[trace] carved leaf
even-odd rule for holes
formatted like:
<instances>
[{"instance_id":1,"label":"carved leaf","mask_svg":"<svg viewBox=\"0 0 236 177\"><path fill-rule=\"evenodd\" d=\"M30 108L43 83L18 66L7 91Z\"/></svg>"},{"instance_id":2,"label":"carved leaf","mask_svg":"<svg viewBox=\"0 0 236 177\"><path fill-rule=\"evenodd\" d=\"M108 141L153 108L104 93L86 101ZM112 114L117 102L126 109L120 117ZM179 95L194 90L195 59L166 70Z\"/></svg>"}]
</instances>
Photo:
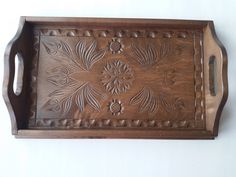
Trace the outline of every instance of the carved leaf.
<instances>
[{"instance_id":1,"label":"carved leaf","mask_svg":"<svg viewBox=\"0 0 236 177\"><path fill-rule=\"evenodd\" d=\"M53 96L60 96L65 94L65 92L61 89L57 90L56 90L50 93L49 95L50 97Z\"/></svg>"},{"instance_id":2,"label":"carved leaf","mask_svg":"<svg viewBox=\"0 0 236 177\"><path fill-rule=\"evenodd\" d=\"M42 43L46 50L49 55L53 56L54 59L62 62L64 62L58 59L63 58L69 58L75 65L76 66L83 70L90 70L93 65L102 58L104 57L106 51L105 49L101 50L97 50L97 43L94 39L91 43L86 43L85 40L80 40L77 44L75 48L75 53L77 54L78 58L74 58L73 53L71 48L67 43L60 40L46 40L42 42ZM68 63L67 59L66 61L63 61Z\"/></svg>"},{"instance_id":3,"label":"carved leaf","mask_svg":"<svg viewBox=\"0 0 236 177\"><path fill-rule=\"evenodd\" d=\"M47 81L51 83L56 86L62 86L69 83L72 80L69 75L73 72L72 71L73 68L63 65L59 66L53 68L49 68L47 71L48 77L47 76Z\"/></svg>"},{"instance_id":4,"label":"carved leaf","mask_svg":"<svg viewBox=\"0 0 236 177\"><path fill-rule=\"evenodd\" d=\"M93 90L93 88L92 88L88 86L87 86L85 90L84 91L84 95L86 100L88 104L96 110L99 110L100 109L100 105L95 96L91 90Z\"/></svg>"},{"instance_id":5,"label":"carved leaf","mask_svg":"<svg viewBox=\"0 0 236 177\"><path fill-rule=\"evenodd\" d=\"M88 84L87 84L78 92L77 93L76 99L75 102L76 100L76 105L77 105L81 113L82 112L83 112L85 104L85 102L93 108L98 111L100 108L101 107L100 104L97 99L96 96L102 97L102 94L99 93L93 88Z\"/></svg>"},{"instance_id":6,"label":"carved leaf","mask_svg":"<svg viewBox=\"0 0 236 177\"><path fill-rule=\"evenodd\" d=\"M69 97L66 99L62 101L62 105L63 111L64 114L68 113L71 108L72 104L72 100L73 102L72 97L71 95L70 97Z\"/></svg>"},{"instance_id":7,"label":"carved leaf","mask_svg":"<svg viewBox=\"0 0 236 177\"><path fill-rule=\"evenodd\" d=\"M80 112L83 112L85 104L84 101L84 95L83 97L84 93L82 92L84 92L82 88L81 92L79 92L77 93L77 97L75 101L77 106L78 107Z\"/></svg>"},{"instance_id":8,"label":"carved leaf","mask_svg":"<svg viewBox=\"0 0 236 177\"><path fill-rule=\"evenodd\" d=\"M153 94L153 92L149 89L145 87L133 97L130 100L130 104L137 105L135 104L139 104L139 111L142 112L148 111L152 113L156 112L158 108L158 98L156 98Z\"/></svg>"},{"instance_id":9,"label":"carved leaf","mask_svg":"<svg viewBox=\"0 0 236 177\"><path fill-rule=\"evenodd\" d=\"M160 101L163 107L167 112L171 112L172 109L173 111L173 105L169 102L167 100L165 96L164 95L160 95Z\"/></svg>"},{"instance_id":10,"label":"carved leaf","mask_svg":"<svg viewBox=\"0 0 236 177\"><path fill-rule=\"evenodd\" d=\"M71 56L71 49L68 44L62 41L60 41L61 45L61 50L62 48L63 54L64 54L69 57Z\"/></svg>"},{"instance_id":11,"label":"carved leaf","mask_svg":"<svg viewBox=\"0 0 236 177\"><path fill-rule=\"evenodd\" d=\"M145 98L144 93L144 89L141 90L141 91L137 93L134 97L131 98L130 103L131 104L135 104L133 105L140 103L142 100L144 96Z\"/></svg>"},{"instance_id":12,"label":"carved leaf","mask_svg":"<svg viewBox=\"0 0 236 177\"><path fill-rule=\"evenodd\" d=\"M163 94L164 93L160 94L160 102L162 106L166 111L167 112L174 112L178 111L178 112L182 110L185 106L184 103L179 97L175 98L174 97L165 95Z\"/></svg>"},{"instance_id":13,"label":"carved leaf","mask_svg":"<svg viewBox=\"0 0 236 177\"><path fill-rule=\"evenodd\" d=\"M184 103L179 97L175 98L171 96L168 96L163 93L162 93L158 96L154 96L153 91L150 89L145 87L133 97L130 100L130 104L135 105L139 105L139 111L142 112L148 111L152 113L156 112L158 110L159 106L162 106L166 112L173 113L181 111L185 106Z\"/></svg>"},{"instance_id":14,"label":"carved leaf","mask_svg":"<svg viewBox=\"0 0 236 177\"><path fill-rule=\"evenodd\" d=\"M51 40L49 41L43 41L43 45L45 48L48 54L53 56L55 57L71 58L72 56L72 51L70 47L67 43L60 40L59 41L55 40ZM58 58L54 58L56 59Z\"/></svg>"},{"instance_id":15,"label":"carved leaf","mask_svg":"<svg viewBox=\"0 0 236 177\"><path fill-rule=\"evenodd\" d=\"M174 105L175 109L180 110L184 109L185 105L184 103L180 98L176 98L174 102Z\"/></svg>"},{"instance_id":16,"label":"carved leaf","mask_svg":"<svg viewBox=\"0 0 236 177\"><path fill-rule=\"evenodd\" d=\"M100 60L100 59L104 57L106 51L104 50L96 51L97 43L95 40L88 44L83 40L82 40L78 42L76 46L76 53L78 56L78 60L80 60L83 66L86 70L90 70L94 63L95 63Z\"/></svg>"},{"instance_id":17,"label":"carved leaf","mask_svg":"<svg viewBox=\"0 0 236 177\"><path fill-rule=\"evenodd\" d=\"M60 109L59 101L56 99L51 99L49 100L45 103L43 107L50 111L57 112L59 112L61 108Z\"/></svg>"},{"instance_id":18,"label":"carved leaf","mask_svg":"<svg viewBox=\"0 0 236 177\"><path fill-rule=\"evenodd\" d=\"M98 51L91 56L91 66L99 60L104 56L106 51L105 50L102 50Z\"/></svg>"},{"instance_id":19,"label":"carved leaf","mask_svg":"<svg viewBox=\"0 0 236 177\"><path fill-rule=\"evenodd\" d=\"M55 100L55 99L60 100L56 102L59 106L62 113L65 114L69 112L70 111L73 104L73 102L75 102L80 112L83 112L84 109L86 104L90 106L94 109L98 111L101 107L101 106L97 99L99 96L99 98L103 98L103 95L96 90L88 83L84 83L80 84L76 83L71 83L61 88L57 90L56 90L49 94L49 97L53 97L50 99Z\"/></svg>"},{"instance_id":20,"label":"carved leaf","mask_svg":"<svg viewBox=\"0 0 236 177\"><path fill-rule=\"evenodd\" d=\"M164 72L163 85L167 86L168 87L175 84L176 80L176 70L171 68L172 69L169 69L165 71Z\"/></svg>"},{"instance_id":21,"label":"carved leaf","mask_svg":"<svg viewBox=\"0 0 236 177\"><path fill-rule=\"evenodd\" d=\"M157 57L157 52L154 46L153 46L149 44L145 47L143 49L143 47L132 44L132 46L131 44L132 50L135 56L134 59L140 64L145 66L154 64L154 62L155 64L158 58Z\"/></svg>"},{"instance_id":22,"label":"carved leaf","mask_svg":"<svg viewBox=\"0 0 236 177\"><path fill-rule=\"evenodd\" d=\"M131 46L132 51L134 55L132 58L133 58L140 64L144 66L150 66L154 64L159 62L160 61L169 54L171 53L171 51L170 44L167 42L160 42L162 43L158 46L154 46L153 44L148 44L145 46L144 47L136 45L137 44L132 43Z\"/></svg>"},{"instance_id":23,"label":"carved leaf","mask_svg":"<svg viewBox=\"0 0 236 177\"><path fill-rule=\"evenodd\" d=\"M158 52L158 56L160 60L167 56L171 51L171 47L169 42L162 42L159 48Z\"/></svg>"}]
</instances>

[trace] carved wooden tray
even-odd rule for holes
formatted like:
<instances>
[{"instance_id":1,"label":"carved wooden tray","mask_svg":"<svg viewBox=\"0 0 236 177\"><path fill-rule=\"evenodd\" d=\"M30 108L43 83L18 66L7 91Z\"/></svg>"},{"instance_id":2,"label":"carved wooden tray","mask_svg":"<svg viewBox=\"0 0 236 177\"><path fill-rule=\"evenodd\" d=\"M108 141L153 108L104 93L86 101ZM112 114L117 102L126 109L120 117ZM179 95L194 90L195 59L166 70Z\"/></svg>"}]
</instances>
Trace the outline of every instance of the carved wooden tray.
<instances>
[{"instance_id":1,"label":"carved wooden tray","mask_svg":"<svg viewBox=\"0 0 236 177\"><path fill-rule=\"evenodd\" d=\"M16 137L47 138L193 138L213 138L217 135L220 115L227 98L227 58L225 49L217 39L212 21L157 20L145 19L110 19L88 18L61 18L21 17L19 28L17 34L7 46L5 54L5 72L3 88L3 95L10 114L12 126L12 132ZM17 88L13 92L13 85L15 70L15 54L19 57Z\"/></svg>"}]
</instances>

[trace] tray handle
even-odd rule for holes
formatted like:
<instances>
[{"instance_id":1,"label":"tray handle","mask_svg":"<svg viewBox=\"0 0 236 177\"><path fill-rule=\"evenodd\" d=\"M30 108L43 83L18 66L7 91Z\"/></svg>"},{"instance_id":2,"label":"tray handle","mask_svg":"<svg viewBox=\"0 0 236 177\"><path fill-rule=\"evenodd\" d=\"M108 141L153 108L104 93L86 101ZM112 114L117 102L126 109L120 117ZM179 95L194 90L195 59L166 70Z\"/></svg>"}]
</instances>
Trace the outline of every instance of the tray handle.
<instances>
[{"instance_id":1,"label":"tray handle","mask_svg":"<svg viewBox=\"0 0 236 177\"><path fill-rule=\"evenodd\" d=\"M27 110L26 101L26 85L25 81L26 81L25 77L27 68L26 65L25 57L24 56L26 52L25 39L26 31L27 33L25 22L25 17L21 17L20 20L19 26L16 34L13 39L9 42L6 48L4 58L4 67L3 92L3 97L9 111L11 120L12 130L12 134L16 135L19 129L21 129L26 125L25 120L26 122L26 108ZM17 78L15 76L15 64L16 66L15 60L15 56L17 55L19 60L18 67L19 69ZM14 93L13 87L14 79L18 79L17 80L17 88ZM22 76L21 78L19 77Z\"/></svg>"},{"instance_id":2,"label":"tray handle","mask_svg":"<svg viewBox=\"0 0 236 177\"><path fill-rule=\"evenodd\" d=\"M218 136L218 131L220 116L227 99L228 95L228 90L227 67L227 55L226 50L222 44L218 39L215 31L213 22L209 22L204 31L203 46L204 44L204 69L205 77L204 75L205 80L206 112L206 129L212 132L214 136Z\"/></svg>"}]
</instances>

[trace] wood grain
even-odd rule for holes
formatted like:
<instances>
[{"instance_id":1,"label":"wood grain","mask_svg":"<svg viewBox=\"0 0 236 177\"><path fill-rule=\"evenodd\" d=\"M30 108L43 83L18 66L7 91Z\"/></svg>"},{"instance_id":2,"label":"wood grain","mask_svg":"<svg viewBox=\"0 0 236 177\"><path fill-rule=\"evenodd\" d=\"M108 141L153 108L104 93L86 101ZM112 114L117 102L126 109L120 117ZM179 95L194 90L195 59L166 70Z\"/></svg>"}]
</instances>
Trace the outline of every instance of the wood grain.
<instances>
[{"instance_id":1,"label":"wood grain","mask_svg":"<svg viewBox=\"0 0 236 177\"><path fill-rule=\"evenodd\" d=\"M27 138L143 138L213 138L217 136L220 116L222 110L227 99L227 58L225 49L217 38L214 29L213 22L209 21L168 20L146 19L65 18L32 17L21 17L19 29L16 35L8 45L5 54L5 73L3 87L3 96L9 110L12 124L12 132L16 137ZM24 74L22 91L18 96L13 93L13 84L15 67L14 58L17 53L23 57L24 69ZM209 64L210 58L214 58L215 65ZM215 95L211 94L214 89Z\"/></svg>"}]
</instances>

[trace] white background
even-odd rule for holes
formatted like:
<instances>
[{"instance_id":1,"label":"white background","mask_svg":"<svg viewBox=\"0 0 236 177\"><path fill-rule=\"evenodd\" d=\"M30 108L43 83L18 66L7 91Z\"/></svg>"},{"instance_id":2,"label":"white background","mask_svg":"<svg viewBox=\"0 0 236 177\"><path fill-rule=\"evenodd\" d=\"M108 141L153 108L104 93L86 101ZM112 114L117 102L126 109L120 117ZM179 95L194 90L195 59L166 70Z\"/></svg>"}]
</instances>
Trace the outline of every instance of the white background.
<instances>
[{"instance_id":1,"label":"white background","mask_svg":"<svg viewBox=\"0 0 236 177\"><path fill-rule=\"evenodd\" d=\"M219 135L215 140L134 140L90 139L61 140L16 139L11 135L10 128L10 117L1 97L0 101L0 177L94 177L202 177L231 177L236 176L236 111L235 107L236 101L236 94L235 75L236 66L235 60L236 56L235 52L236 46L236 0L198 0L194 1L188 0L146 0L142 1L136 0L118 0L114 1L108 0L85 0L81 1L75 0L40 0L36 1L24 0L15 1L11 0L1 0L0 11L0 53L1 57L0 66L0 81L2 84L3 66L3 57L6 44L14 35L18 27L19 16L23 15L48 16L80 16L103 17L129 17L152 18L197 19L210 19L214 20L218 36L227 49L229 64L229 98L223 113L220 124Z\"/></svg>"}]
</instances>

